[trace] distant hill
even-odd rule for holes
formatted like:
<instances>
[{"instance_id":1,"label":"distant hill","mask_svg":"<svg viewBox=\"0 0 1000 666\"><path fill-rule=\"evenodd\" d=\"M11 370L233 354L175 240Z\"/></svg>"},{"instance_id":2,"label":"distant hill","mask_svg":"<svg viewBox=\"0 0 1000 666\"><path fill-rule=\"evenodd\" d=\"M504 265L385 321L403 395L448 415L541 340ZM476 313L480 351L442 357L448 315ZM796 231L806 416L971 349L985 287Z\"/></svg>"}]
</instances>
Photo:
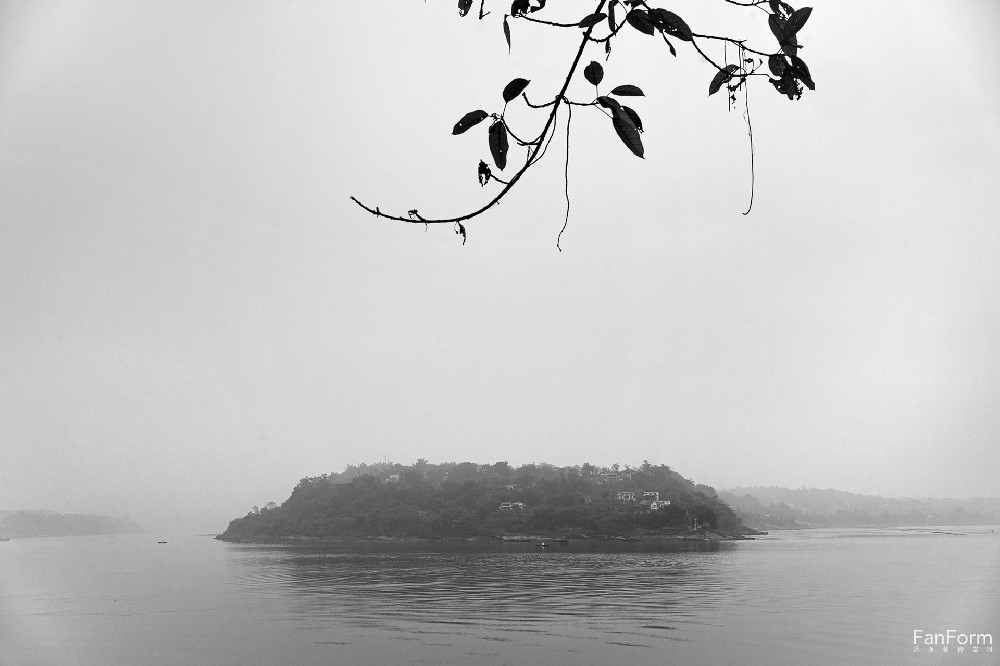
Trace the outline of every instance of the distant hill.
<instances>
[{"instance_id":1,"label":"distant hill","mask_svg":"<svg viewBox=\"0 0 1000 666\"><path fill-rule=\"evenodd\" d=\"M62 514L54 511L37 510L0 511L0 537L47 537L134 533L143 530L140 526L126 519L90 514Z\"/></svg>"},{"instance_id":2,"label":"distant hill","mask_svg":"<svg viewBox=\"0 0 1000 666\"><path fill-rule=\"evenodd\" d=\"M806 527L845 527L911 525L977 525L1000 524L1000 498L959 499L891 498L863 495L830 489L765 487L743 487L720 491L719 496L729 504L747 525L756 529L790 529Z\"/></svg>"},{"instance_id":3,"label":"distant hill","mask_svg":"<svg viewBox=\"0 0 1000 666\"><path fill-rule=\"evenodd\" d=\"M707 486L697 485L666 466L645 464L639 468L598 467L588 464L561 468L543 463L511 467L506 461L483 465L469 462L432 464L422 459L410 466L393 463L350 465L343 472L302 479L282 506L271 502L232 522L219 538L225 540L264 540L297 537L336 538L406 537L449 538L535 534L553 534L595 537L621 536L688 530L698 526L710 527L730 536L747 532L733 511Z\"/></svg>"}]
</instances>

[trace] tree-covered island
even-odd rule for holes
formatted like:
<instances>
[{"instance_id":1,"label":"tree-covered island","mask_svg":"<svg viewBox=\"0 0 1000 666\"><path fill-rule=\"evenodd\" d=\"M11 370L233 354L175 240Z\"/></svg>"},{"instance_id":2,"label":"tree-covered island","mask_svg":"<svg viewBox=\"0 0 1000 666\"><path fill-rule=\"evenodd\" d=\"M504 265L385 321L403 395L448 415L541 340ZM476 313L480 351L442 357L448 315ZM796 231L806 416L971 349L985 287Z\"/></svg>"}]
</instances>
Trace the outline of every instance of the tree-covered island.
<instances>
[{"instance_id":1,"label":"tree-covered island","mask_svg":"<svg viewBox=\"0 0 1000 666\"><path fill-rule=\"evenodd\" d=\"M349 465L343 472L303 478L281 506L269 501L263 508L254 507L245 517L234 519L219 539L230 541L278 541L295 539L446 538L458 539L475 537L516 538L532 535L565 538L645 538L699 536L706 538L735 537L751 532L711 487L693 483L665 465L597 467L588 463L567 467L530 463L515 468L505 461L482 465L468 462L433 464L422 458L412 465L386 463Z\"/></svg>"}]
</instances>

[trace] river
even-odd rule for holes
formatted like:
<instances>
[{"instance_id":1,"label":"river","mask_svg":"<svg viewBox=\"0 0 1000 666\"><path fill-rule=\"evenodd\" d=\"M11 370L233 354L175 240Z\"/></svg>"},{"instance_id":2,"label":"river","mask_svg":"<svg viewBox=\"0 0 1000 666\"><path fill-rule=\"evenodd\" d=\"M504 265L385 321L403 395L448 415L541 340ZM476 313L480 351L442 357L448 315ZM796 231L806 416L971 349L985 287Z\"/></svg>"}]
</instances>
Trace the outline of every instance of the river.
<instances>
[{"instance_id":1,"label":"river","mask_svg":"<svg viewBox=\"0 0 1000 666\"><path fill-rule=\"evenodd\" d=\"M334 547L238 545L202 537L139 535L16 540L0 543L0 665L207 664L832 664L1000 663L995 647L969 643L1000 636L1000 528L953 527L945 528L818 530L773 533L752 541L682 544L667 552L618 543L595 551L579 543L540 549L528 544L368 544ZM949 645L922 643L932 634L942 634ZM923 632L916 647L913 632Z\"/></svg>"}]
</instances>

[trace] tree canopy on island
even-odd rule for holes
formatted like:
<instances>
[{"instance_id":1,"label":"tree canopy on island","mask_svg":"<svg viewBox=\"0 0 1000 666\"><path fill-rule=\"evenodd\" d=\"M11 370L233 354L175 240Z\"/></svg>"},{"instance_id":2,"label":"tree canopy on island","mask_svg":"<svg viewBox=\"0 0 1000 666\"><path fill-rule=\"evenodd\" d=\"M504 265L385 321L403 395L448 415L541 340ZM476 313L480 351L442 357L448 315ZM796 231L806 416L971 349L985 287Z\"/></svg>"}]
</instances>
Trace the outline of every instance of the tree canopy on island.
<instances>
[{"instance_id":1,"label":"tree canopy on island","mask_svg":"<svg viewBox=\"0 0 1000 666\"><path fill-rule=\"evenodd\" d=\"M560 234L565 230L569 215L568 177L570 126L574 107L604 114L623 145L638 158L644 158L643 123L639 113L625 103L646 95L636 83L621 83L603 91L604 67L599 61L583 58L588 46L603 49L605 62L610 61L614 44L624 36L659 37L675 58L679 47L689 46L710 68L706 80L709 97L726 88L731 109L737 105L739 92L743 94L744 115L750 143L751 196L747 214L753 205L754 149L747 91L751 78L766 78L777 93L793 101L800 98L805 88L816 89L810 69L800 55L799 35L812 13L810 6L796 9L781 0L721 0L744 11L758 12L776 41L770 49L750 47L743 38L711 34L693 28L675 12L648 4L645 0L599 0L591 13L581 17L569 14L579 9L561 9L560 20L552 20L546 0L514 0L501 21L509 53L513 47L511 23L528 22L556 29L582 32L580 42L559 90L554 93L533 92L534 102L527 97L531 79L516 77L503 86L501 93L503 104L498 110L475 109L459 117L452 130L453 135L462 135L487 120L486 139L493 166L480 159L476 174L481 188L494 184L501 187L484 205L460 215L441 217L425 216L415 207L402 214L388 213L350 197L358 205L376 216L407 223L452 224L465 243L467 233L464 223L486 212L504 198L530 168L543 159L555 134L558 115L565 109L566 159L566 221ZM521 102L545 115L539 132L513 129L506 116L508 105ZM594 89L594 99L572 99L566 95L578 71ZM524 150L524 158L511 175L500 177L507 167L511 143ZM478 0L479 21L499 11L492 7L507 0L492 1ZM458 0L459 15L467 16L476 4L474 0ZM714 46L723 45L722 57L710 53Z\"/></svg>"},{"instance_id":2,"label":"tree canopy on island","mask_svg":"<svg viewBox=\"0 0 1000 666\"><path fill-rule=\"evenodd\" d=\"M588 464L562 468L543 463L513 467L504 461L483 465L468 462L432 464L422 458L411 466L389 463L350 465L343 472L303 478L285 502L262 510L255 507L247 516L232 521L221 539L248 540L294 537L343 538L397 537L452 538L537 533L595 537L625 536L643 532L684 531L702 525L733 535L747 531L738 518L711 487L692 483L667 466L645 463L639 468L601 468ZM656 494L662 505L654 509L641 502L642 493ZM619 493L635 493L635 500L620 500Z\"/></svg>"}]
</instances>

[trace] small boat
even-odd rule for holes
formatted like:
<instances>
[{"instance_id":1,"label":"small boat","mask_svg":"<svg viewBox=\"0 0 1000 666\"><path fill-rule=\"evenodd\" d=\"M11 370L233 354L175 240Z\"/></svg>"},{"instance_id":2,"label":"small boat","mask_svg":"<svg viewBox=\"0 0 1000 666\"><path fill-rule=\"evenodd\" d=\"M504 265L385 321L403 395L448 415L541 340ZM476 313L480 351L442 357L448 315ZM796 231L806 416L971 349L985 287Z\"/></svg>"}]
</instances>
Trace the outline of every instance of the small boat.
<instances>
[{"instance_id":1,"label":"small boat","mask_svg":"<svg viewBox=\"0 0 1000 666\"><path fill-rule=\"evenodd\" d=\"M156 543L161 544L167 544L167 541L159 541Z\"/></svg>"},{"instance_id":2,"label":"small boat","mask_svg":"<svg viewBox=\"0 0 1000 666\"><path fill-rule=\"evenodd\" d=\"M550 544L544 541L535 544L536 549L537 548L548 548Z\"/></svg>"}]
</instances>

